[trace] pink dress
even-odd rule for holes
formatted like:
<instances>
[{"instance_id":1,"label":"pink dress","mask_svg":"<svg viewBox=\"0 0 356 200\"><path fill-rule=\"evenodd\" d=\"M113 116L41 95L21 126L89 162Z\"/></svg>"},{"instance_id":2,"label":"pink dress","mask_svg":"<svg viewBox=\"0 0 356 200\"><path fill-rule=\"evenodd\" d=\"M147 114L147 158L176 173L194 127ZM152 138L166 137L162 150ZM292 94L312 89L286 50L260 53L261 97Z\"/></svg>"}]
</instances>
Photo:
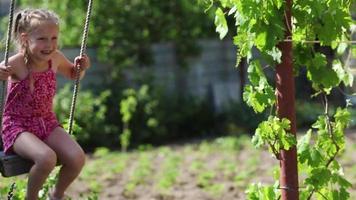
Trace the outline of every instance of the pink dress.
<instances>
[{"instance_id":1,"label":"pink dress","mask_svg":"<svg viewBox=\"0 0 356 200\"><path fill-rule=\"evenodd\" d=\"M47 70L43 72L32 72L31 74L33 81L34 89L30 91L30 76L28 76L23 80L15 82L8 81L8 93L4 108L2 127L2 138L4 146L4 152L9 154L12 150L12 147L17 137L24 132L29 132L35 135L42 140L46 139L54 129L60 125L53 111L53 100L56 90L56 76L54 71L52 70L51 61L49 61L49 65Z\"/></svg>"}]
</instances>

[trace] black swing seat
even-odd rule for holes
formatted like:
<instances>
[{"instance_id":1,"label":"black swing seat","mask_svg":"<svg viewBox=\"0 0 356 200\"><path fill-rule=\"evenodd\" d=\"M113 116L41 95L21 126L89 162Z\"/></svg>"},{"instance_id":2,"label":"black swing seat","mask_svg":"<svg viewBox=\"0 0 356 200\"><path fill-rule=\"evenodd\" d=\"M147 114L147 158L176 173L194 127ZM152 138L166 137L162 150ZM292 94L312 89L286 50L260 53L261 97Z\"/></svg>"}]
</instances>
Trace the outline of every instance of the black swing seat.
<instances>
[{"instance_id":1,"label":"black swing seat","mask_svg":"<svg viewBox=\"0 0 356 200\"><path fill-rule=\"evenodd\" d=\"M28 173L31 168L33 164L33 162L29 160L23 158L18 155L14 154L7 155L2 151L0 151L0 171L3 177L10 177L19 175L23 174Z\"/></svg>"}]
</instances>

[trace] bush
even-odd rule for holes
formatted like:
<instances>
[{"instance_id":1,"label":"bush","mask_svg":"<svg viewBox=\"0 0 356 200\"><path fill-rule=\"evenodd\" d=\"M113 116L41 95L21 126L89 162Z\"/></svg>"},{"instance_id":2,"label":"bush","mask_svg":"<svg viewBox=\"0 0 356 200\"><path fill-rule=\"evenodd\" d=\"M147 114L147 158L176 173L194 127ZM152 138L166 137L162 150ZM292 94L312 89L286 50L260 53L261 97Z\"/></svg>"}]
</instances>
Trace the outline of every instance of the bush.
<instances>
[{"instance_id":1,"label":"bush","mask_svg":"<svg viewBox=\"0 0 356 200\"><path fill-rule=\"evenodd\" d=\"M102 92L96 96L92 93L88 91L80 91L75 114L75 119L74 134L77 139L88 151L95 147L102 146L120 148L120 138L126 140L126 146L135 147L144 144L152 144L157 145L182 139L230 134L251 133L253 129L257 127L258 123L264 118L264 113L256 117L251 109L244 104L238 103L232 103L220 113L216 115L214 107L208 99L201 99L191 96L181 96L164 92L156 88L153 89L147 85L143 85L137 89L127 89L122 92L118 92L113 96L107 91ZM65 124L68 119L70 108L72 93L68 85L61 89L55 99L55 111L60 121ZM123 138L122 133L129 130L129 137ZM125 119L129 115L129 120Z\"/></svg>"},{"instance_id":2,"label":"bush","mask_svg":"<svg viewBox=\"0 0 356 200\"><path fill-rule=\"evenodd\" d=\"M167 135L163 135L169 140L173 140L185 138L189 138L208 135L215 134L216 122L216 116L214 112L213 108L209 101L205 99L197 99L196 97L190 96L181 97L173 95L160 95L157 116L162 128L160 129ZM156 140L160 141L160 138L156 138Z\"/></svg>"},{"instance_id":3,"label":"bush","mask_svg":"<svg viewBox=\"0 0 356 200\"><path fill-rule=\"evenodd\" d=\"M78 95L77 100L75 111L75 125L73 129L73 133L79 143L80 143L86 148L94 147L99 146L108 146L112 145L117 144L113 139L118 129L116 126L106 123L106 117L107 107L105 102L110 96L110 91L103 91L97 96L88 91L80 91ZM70 108L71 104L72 92L69 85L67 85L58 92L54 102L54 109L57 115L59 121L66 127L69 116Z\"/></svg>"},{"instance_id":4,"label":"bush","mask_svg":"<svg viewBox=\"0 0 356 200\"><path fill-rule=\"evenodd\" d=\"M122 119L123 115L127 115L127 112L123 112L123 110L131 110L130 119L127 125L129 127L131 135L131 139L130 143L137 145L145 143L159 144L178 139L205 135L213 131L215 124L215 117L213 111L207 102L191 97L180 97L173 95L164 94L158 90L151 90L149 86L143 85L138 90L130 89L124 91L124 96L121 101L121 114L120 119ZM130 100L134 100L133 108L125 108L129 104L124 103Z\"/></svg>"},{"instance_id":5,"label":"bush","mask_svg":"<svg viewBox=\"0 0 356 200\"><path fill-rule=\"evenodd\" d=\"M227 134L231 134L234 135L244 133L253 134L258 124L266 118L266 116L264 113L260 114L256 114L253 110L252 108L248 107L245 103L241 102L231 102L231 103L227 105L223 111L219 114L219 118L220 124L219 130L222 131Z\"/></svg>"}]
</instances>

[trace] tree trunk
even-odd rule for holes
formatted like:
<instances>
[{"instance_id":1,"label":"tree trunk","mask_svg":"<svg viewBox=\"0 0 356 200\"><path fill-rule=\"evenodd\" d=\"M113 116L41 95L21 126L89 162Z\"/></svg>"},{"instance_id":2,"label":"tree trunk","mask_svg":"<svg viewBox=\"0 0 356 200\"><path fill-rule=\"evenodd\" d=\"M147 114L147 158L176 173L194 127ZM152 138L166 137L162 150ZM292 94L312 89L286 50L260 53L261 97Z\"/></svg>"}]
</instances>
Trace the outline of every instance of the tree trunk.
<instances>
[{"instance_id":1,"label":"tree trunk","mask_svg":"<svg viewBox=\"0 0 356 200\"><path fill-rule=\"evenodd\" d=\"M277 46L282 52L282 63L276 66L276 84L277 90L276 89L277 104L277 113L280 118L288 118L291 123L291 128L290 132L296 136L296 128L295 105L295 86L293 73L292 54L292 42L282 42ZM281 190L282 200L299 200L298 181L297 158L296 147L294 147L289 150L281 150L280 165L280 171L281 169L280 178L280 186ZM286 38L291 38L292 34L291 33L291 14L292 0L286 0L285 20L285 24L286 28L285 35Z\"/></svg>"}]
</instances>

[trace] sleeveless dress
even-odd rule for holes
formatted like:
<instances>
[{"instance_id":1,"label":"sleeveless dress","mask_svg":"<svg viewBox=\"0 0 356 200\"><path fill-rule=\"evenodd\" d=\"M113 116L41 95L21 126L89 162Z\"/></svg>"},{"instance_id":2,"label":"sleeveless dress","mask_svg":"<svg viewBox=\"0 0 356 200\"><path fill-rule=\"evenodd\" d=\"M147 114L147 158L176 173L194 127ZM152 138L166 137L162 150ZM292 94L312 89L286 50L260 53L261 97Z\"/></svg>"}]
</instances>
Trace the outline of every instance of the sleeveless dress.
<instances>
[{"instance_id":1,"label":"sleeveless dress","mask_svg":"<svg viewBox=\"0 0 356 200\"><path fill-rule=\"evenodd\" d=\"M51 59L48 63L48 70L41 72L32 72L23 80L14 82L10 81L8 83L8 93L4 108L2 127L2 138L4 146L4 152L9 153L13 152L12 147L17 137L24 132L30 132L42 140L45 140L56 127L61 126L57 119L53 110L53 99L56 92L56 77L55 73L52 69ZM30 89L30 76L32 76L33 90Z\"/></svg>"}]
</instances>

